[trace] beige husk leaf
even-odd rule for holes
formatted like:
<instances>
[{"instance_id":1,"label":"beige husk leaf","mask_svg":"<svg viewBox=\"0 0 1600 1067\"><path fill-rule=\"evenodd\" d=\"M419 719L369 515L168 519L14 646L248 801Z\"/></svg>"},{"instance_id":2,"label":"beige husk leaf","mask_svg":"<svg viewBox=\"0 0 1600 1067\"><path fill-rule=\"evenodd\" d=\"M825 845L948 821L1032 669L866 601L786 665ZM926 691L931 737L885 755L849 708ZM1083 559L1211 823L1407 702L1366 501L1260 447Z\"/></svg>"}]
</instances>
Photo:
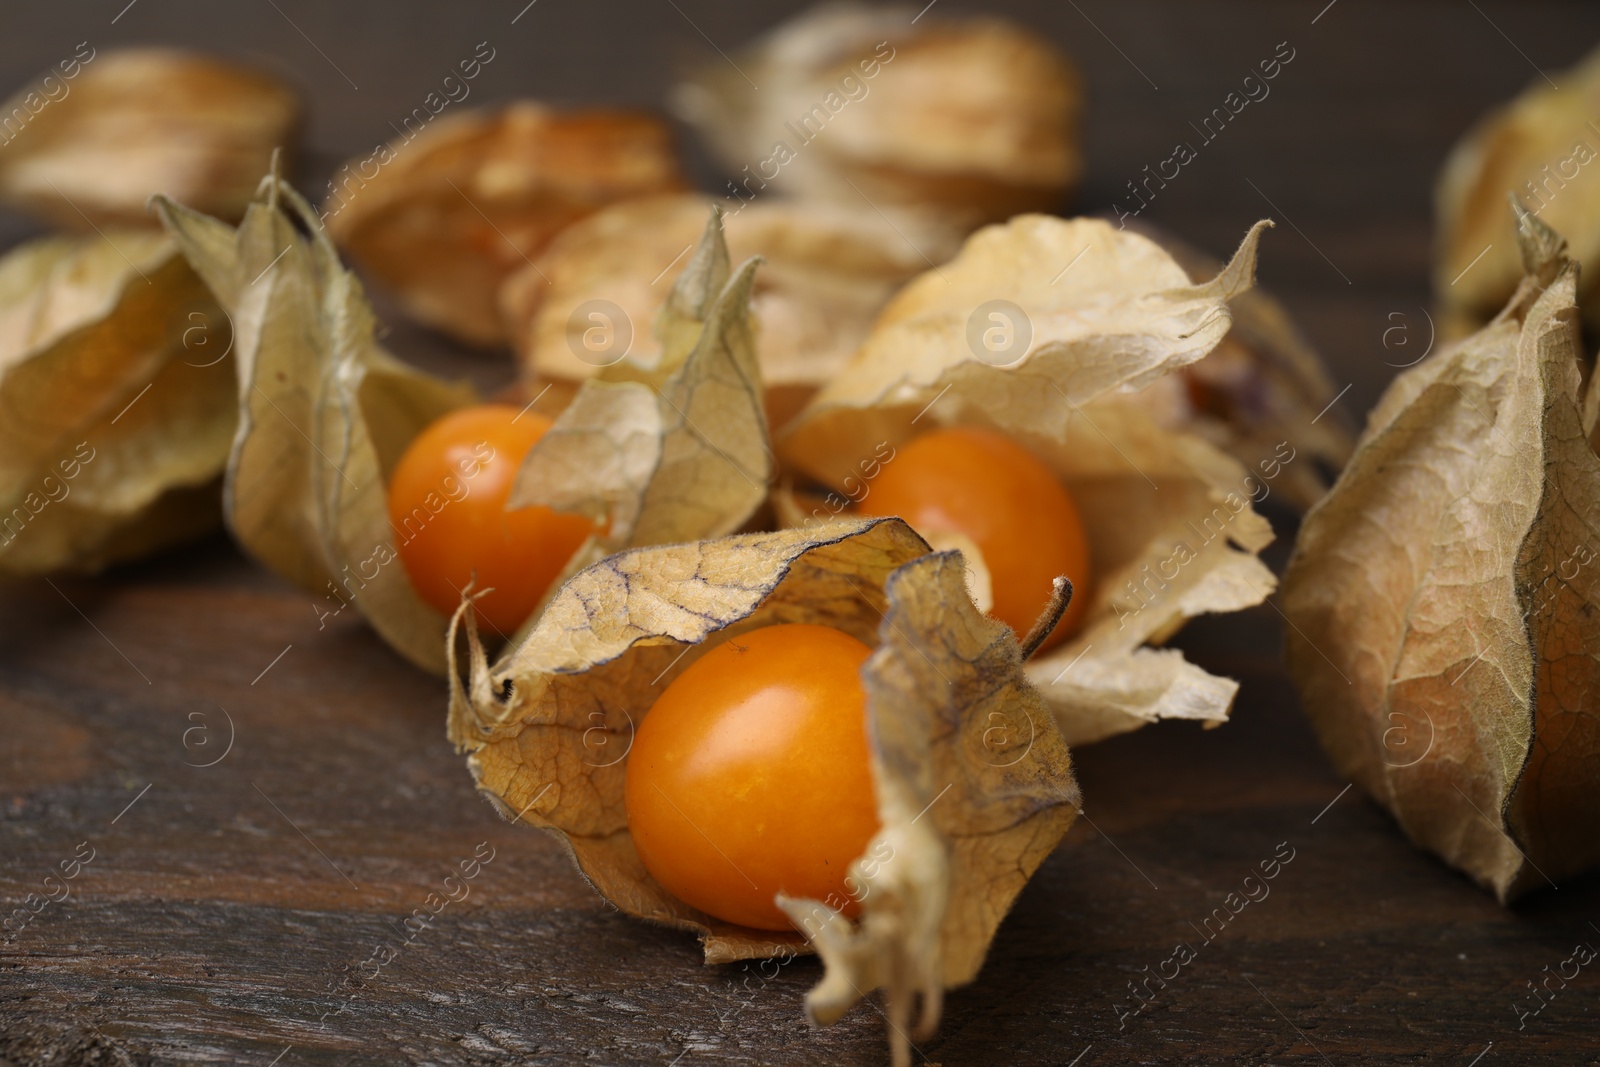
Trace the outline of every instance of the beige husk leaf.
<instances>
[{"instance_id":1,"label":"beige husk leaf","mask_svg":"<svg viewBox=\"0 0 1600 1067\"><path fill-rule=\"evenodd\" d=\"M418 666L442 674L447 620L419 599L397 557L386 502L387 476L412 438L437 417L474 399L470 387L440 382L399 362L374 341L374 318L355 277L345 270L311 206L275 174L267 175L238 229L162 198L155 200L161 219L224 309L234 328L240 422L228 463L224 499L225 518L238 541L268 568L307 591L331 614L352 602L385 640Z\"/></svg>"},{"instance_id":2,"label":"beige husk leaf","mask_svg":"<svg viewBox=\"0 0 1600 1067\"><path fill-rule=\"evenodd\" d=\"M761 367L772 413L792 412L847 361L892 293L932 263L943 262L955 250L955 235L949 229L890 223L866 206L807 204L769 198L742 205L724 215L723 224L734 262L759 254L765 262L752 295ZM537 261L509 278L500 292L503 312L527 377L588 379L600 371L595 356L582 343L593 322L581 312L590 301L606 300L626 317L620 324L632 334L629 359L648 366L660 360L660 342L642 329L664 305L669 287L663 276L688 253L702 227L712 199L686 194L640 199L611 206L563 231Z\"/></svg>"},{"instance_id":3,"label":"beige husk leaf","mask_svg":"<svg viewBox=\"0 0 1600 1067\"><path fill-rule=\"evenodd\" d=\"M238 398L244 416L228 467L225 515L238 540L269 568L315 595L321 620L352 602L387 642L422 668L442 674L447 619L420 600L398 558L387 506L387 477L411 440L439 415L475 400L469 388L438 381L397 361L373 340L374 319L355 277L345 269L308 203L271 175L238 230L163 200L157 209L235 323L241 371ZM727 254L714 218L661 317L670 359L655 369L613 369L614 378L586 382L524 462L508 508L540 503L601 519L608 530L579 549L562 577L623 546L715 536L737 529L763 501L771 471L758 375L747 319L754 260L729 277Z\"/></svg>"},{"instance_id":4,"label":"beige husk leaf","mask_svg":"<svg viewBox=\"0 0 1600 1067\"><path fill-rule=\"evenodd\" d=\"M527 456L507 507L543 506L593 517L603 528L573 555L562 579L623 548L724 536L740 528L764 501L772 474L761 379L750 322L751 293L760 259L750 258L731 274L719 210L710 207L700 240L654 322L659 341L655 359L648 363L619 358L585 383Z\"/></svg>"},{"instance_id":5,"label":"beige husk leaf","mask_svg":"<svg viewBox=\"0 0 1600 1067\"><path fill-rule=\"evenodd\" d=\"M814 938L828 971L806 1001L813 1020L825 1025L874 988L887 987L895 1063L906 1063L911 1008L922 997L922 1033L937 1023L943 990L972 980L1014 897L1071 825L1080 804L1068 750L1022 668L1022 654L1010 630L980 614L965 594L960 556L934 553L902 521L884 518L625 551L578 573L557 595L524 641L491 667L484 658L469 611L457 612L467 627L470 680L453 668L449 737L465 753L477 785L507 817L556 833L596 890L626 913L700 934L707 962L727 962L801 948L802 938L730 925L689 908L662 889L642 866L629 835L624 800L625 755L633 733L664 687L713 645L767 624L803 622L834 626L876 648L863 668L873 773L882 829L851 872L864 888L856 924L813 901L778 898L793 920Z\"/></svg>"},{"instance_id":6,"label":"beige husk leaf","mask_svg":"<svg viewBox=\"0 0 1600 1067\"><path fill-rule=\"evenodd\" d=\"M237 420L227 322L169 238L157 233L110 230L103 236L48 238L25 244L0 259L0 571L15 573L95 570L196 536L214 527L221 516L216 490Z\"/></svg>"},{"instance_id":7,"label":"beige husk leaf","mask_svg":"<svg viewBox=\"0 0 1600 1067\"><path fill-rule=\"evenodd\" d=\"M1336 765L1391 811L1411 838L1494 891L1501 901L1600 864L1600 611L1600 463L1584 432L1578 397L1586 365L1577 339L1576 266L1553 231L1519 207L1519 234L1528 271L1510 304L1484 328L1397 377L1373 412L1355 455L1327 498L1306 517L1285 581L1289 663L1317 731Z\"/></svg>"},{"instance_id":8,"label":"beige husk leaf","mask_svg":"<svg viewBox=\"0 0 1600 1067\"><path fill-rule=\"evenodd\" d=\"M1203 436L1252 469L1273 457L1279 445L1287 442L1297 455L1311 461L1285 467L1281 481L1272 488L1301 513L1321 498L1354 449L1355 435L1342 408L1336 404L1342 392L1329 378L1323 364L1282 305L1264 289L1252 288L1229 299L1233 327L1207 358L1187 366L1182 373L1164 378L1160 386L1170 393L1169 403L1152 406L1168 420L1166 424ZM1219 274L1224 264L1157 227L1135 220L1128 226L1158 243L1181 265L1196 284ZM1406 336L1403 327L1396 336L1419 351L1426 342Z\"/></svg>"},{"instance_id":9,"label":"beige husk leaf","mask_svg":"<svg viewBox=\"0 0 1600 1067\"><path fill-rule=\"evenodd\" d=\"M0 129L0 200L42 216L67 229L89 231L93 225L153 226L145 205L152 194L164 194L204 212L233 220L242 215L275 150L290 150L301 107L290 88L263 72L198 54L159 48L114 50L99 55L85 42L74 55L19 90L0 110L9 124Z\"/></svg>"},{"instance_id":10,"label":"beige husk leaf","mask_svg":"<svg viewBox=\"0 0 1600 1067\"><path fill-rule=\"evenodd\" d=\"M502 345L508 338L497 307L497 289L508 276L529 264L562 228L615 201L685 188L669 128L650 114L599 110L563 112L529 101L518 101L497 109L471 110L433 120L419 132L406 132L364 159L352 160L336 172L323 211L329 230L357 264L397 294L407 315L473 345Z\"/></svg>"},{"instance_id":11,"label":"beige husk leaf","mask_svg":"<svg viewBox=\"0 0 1600 1067\"><path fill-rule=\"evenodd\" d=\"M972 235L957 258L911 283L890 302L855 359L813 401L779 442L783 458L831 489L856 485L853 500L868 492L883 447L897 448L919 432L942 425L975 424L996 427L1025 445L1061 477L1084 517L1093 563L1091 576L1069 575L1090 603L1077 634L1027 665L1069 743L1087 743L1164 718L1189 718L1212 725L1225 720L1238 684L1190 665L1178 651L1153 649L1195 614L1238 610L1261 602L1275 588L1274 576L1255 556L1272 538L1271 527L1250 505L1295 457L1292 451L1247 470L1203 438L1163 425L1161 381L1207 355L1230 330L1228 301L1252 285L1259 222L1215 280L1195 286L1172 257L1148 239L1097 220L1023 216Z\"/></svg>"},{"instance_id":12,"label":"beige husk leaf","mask_svg":"<svg viewBox=\"0 0 1600 1067\"><path fill-rule=\"evenodd\" d=\"M1083 168L1077 137L1084 88L1072 63L1037 34L997 17L949 18L911 6L882 8L827 2L784 23L733 56L710 56L672 93L674 111L697 130L735 179L737 196L792 195L803 199L931 214L967 229L1022 212L1058 209L1075 188Z\"/></svg>"},{"instance_id":13,"label":"beige husk leaf","mask_svg":"<svg viewBox=\"0 0 1600 1067\"><path fill-rule=\"evenodd\" d=\"M1524 270L1512 217L1505 211L1505 197L1515 193L1544 223L1569 239L1569 255L1582 266L1577 282L1579 303L1590 326L1600 328L1600 305L1593 300L1600 271L1600 52L1598 48L1571 70L1556 75L1557 87L1541 76L1513 101L1489 113L1452 148L1439 177L1436 195L1438 246L1433 284L1446 316L1440 330L1452 337L1467 333L1494 315L1517 289Z\"/></svg>"}]
</instances>

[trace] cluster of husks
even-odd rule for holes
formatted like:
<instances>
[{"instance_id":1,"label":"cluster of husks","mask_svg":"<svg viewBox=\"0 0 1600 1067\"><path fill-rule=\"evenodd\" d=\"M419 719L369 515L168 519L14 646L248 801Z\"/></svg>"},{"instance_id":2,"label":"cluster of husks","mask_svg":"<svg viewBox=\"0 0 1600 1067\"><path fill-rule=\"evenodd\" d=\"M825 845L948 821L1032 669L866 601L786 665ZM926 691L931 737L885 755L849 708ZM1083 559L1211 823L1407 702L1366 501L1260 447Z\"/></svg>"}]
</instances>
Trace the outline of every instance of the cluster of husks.
<instances>
[{"instance_id":1,"label":"cluster of husks","mask_svg":"<svg viewBox=\"0 0 1600 1067\"><path fill-rule=\"evenodd\" d=\"M444 668L446 619L421 601L398 558L396 530L386 508L386 475L418 433L440 416L475 399L471 388L435 379L393 358L374 338L375 319L358 282L344 266L310 204L270 174L237 229L159 197L159 216L236 328L240 432L227 456L225 518L238 541L266 566L330 604L354 606L389 643L414 663L440 674ZM625 546L730 533L760 504L769 475L759 380L747 318L754 262L732 277L715 218L663 311L664 329L674 337L653 382L595 380L581 388L522 467L514 507L542 501L604 520L605 534L580 551L571 568ZM744 477L733 481L707 474L711 464L743 464ZM691 431L697 421L719 428L713 441Z\"/></svg>"},{"instance_id":2,"label":"cluster of husks","mask_svg":"<svg viewBox=\"0 0 1600 1067\"><path fill-rule=\"evenodd\" d=\"M760 255L765 263L753 288L751 313L759 331L758 353L774 425L781 425L806 398L843 366L867 333L875 316L894 291L929 265L903 233L868 208L802 204L774 198L722 218L730 252L736 260ZM714 201L688 194L630 201L608 208L564 231L537 261L512 277L501 291L504 312L526 379L588 379L614 365L657 366L663 341L644 329L666 304L670 272L680 269ZM955 235L946 229L917 230L917 244L942 262L955 247ZM602 345L586 343L598 322L610 327Z\"/></svg>"},{"instance_id":3,"label":"cluster of husks","mask_svg":"<svg viewBox=\"0 0 1600 1067\"><path fill-rule=\"evenodd\" d=\"M848 356L891 291L908 277L949 257L963 232L1021 211L1060 209L1079 178L1080 81L1068 60L1023 28L996 19L953 19L835 4L786 23L734 61L763 88L758 93L720 57L676 89L675 103L735 177L721 193L730 242L739 254L762 254L771 264L757 290L755 313L764 339L762 360L786 413ZM705 211L692 197L639 201L685 188L667 127L647 115L557 111L522 101L500 110L446 115L338 169L323 213L337 240L367 272L397 293L407 314L472 345L513 344L533 374L586 379L600 363L576 343L598 321L572 311L605 300L602 333L624 332L647 362L655 345L645 334L676 260L693 241Z\"/></svg>"},{"instance_id":4,"label":"cluster of husks","mask_svg":"<svg viewBox=\"0 0 1600 1067\"><path fill-rule=\"evenodd\" d=\"M1213 281L1195 281L1152 242L1096 222L1027 217L979 232L945 268L969 228L1027 207L1057 207L1077 179L1078 80L1062 58L1005 23L905 18L834 8L801 19L745 57L770 82L772 107L817 94L828 128L771 195L689 196L664 125L646 116L556 112L532 103L445 116L350 167L319 211L272 172L242 196L235 168L262 169L295 115L270 86L181 56L100 59L107 77L143 63L151 80L215 77L213 98L254 117L220 124L195 107L186 136L209 147L172 177L72 186L90 220L132 216L151 192L168 235L111 233L105 242L49 241L0 263L0 401L31 416L5 426L21 442L0 489L32 528L0 547L0 566L23 571L96 565L188 535L219 514L253 557L338 611L349 606L412 663L440 672L459 651L450 622L421 601L401 564L385 506L385 475L424 425L475 396L396 361L375 339L375 317L334 242L398 295L407 314L474 344L513 343L529 381L563 381L550 430L526 458L509 506L544 505L593 517L598 533L571 558L556 589L493 666L471 632L466 686L454 671L450 728L484 790L529 823L562 833L595 886L624 911L699 931L712 961L812 946L828 966L807 1007L827 1023L873 989L887 988L896 1061L937 1022L945 990L973 980L1009 904L1073 821L1079 801L1066 748L1169 716L1220 722L1237 687L1155 647L1194 614L1255 604L1273 583L1254 556L1271 532L1234 488L1251 412L1196 404L1181 377L1230 333L1228 301L1250 287L1256 231ZM656 886L631 848L621 794L625 763L582 759L598 712L618 741L647 714L659 686L717 643L771 621L827 623L876 648L864 674L881 832L853 877L871 892L858 920L818 901L783 901L804 936L741 930L691 911ZM825 485L887 426L902 441L918 408L944 426L1015 411L1000 427L1043 457L1084 502L1101 568L1084 639L1040 662L968 595L982 559L935 551L900 520L848 520L745 535L779 470L768 426L794 424L780 448L790 472ZM991 366L967 344L971 305L1001 292L1040 327L1012 367ZM1160 598L1131 612L1118 591L1168 555L1182 519L1217 523ZM1281 414L1320 395L1295 354L1248 360ZM715 137L760 138L771 114L747 116ZM43 151L8 187L24 191L53 165ZM700 78L680 98L708 103L719 87ZM1061 284L1044 284L1077 256L1088 261ZM63 409L83 424L42 425ZM1214 389L1235 400L1260 388Z\"/></svg>"},{"instance_id":5,"label":"cluster of husks","mask_svg":"<svg viewBox=\"0 0 1600 1067\"><path fill-rule=\"evenodd\" d=\"M904 443L919 423L996 425L1041 456L1083 502L1102 579L1079 637L1031 663L1010 630L981 614L967 587L979 558L936 552L899 520L794 521L787 530L616 551L669 540L666 509L638 523L639 503L697 486L736 524L764 497L765 449L757 361L736 330L709 345L705 333L752 298L748 269L730 274L716 219L658 314L654 342L597 371L532 455L517 497L607 519L611 533L572 561L577 570L520 638L492 665L480 647L469 609L456 616L468 632L467 681L452 670L451 736L466 753L478 784L506 813L563 836L592 884L623 911L699 932L709 961L772 954L805 941L727 925L672 898L646 872L630 839L623 793L629 739L665 685L712 646L774 621L835 626L877 648L864 673L881 834L851 873L868 891L857 921L813 900L783 903L828 970L807 1001L813 1019L828 1023L872 989L886 987L897 1062L904 1062L913 1007L921 1001L921 1032L936 1022L944 990L974 978L1002 914L1071 822L1078 804L1066 748L1171 716L1221 722L1237 687L1155 647L1192 615L1257 604L1274 582L1255 554L1272 533L1248 502L1244 467L1200 436L1157 418L1151 401L1230 333L1228 302L1251 286L1258 226L1216 278L1196 285L1157 244L1099 221L1026 216L977 232L954 260L909 282L780 438L779 453L793 470L832 485L882 440ZM546 257L557 294L584 292L588 277L632 279L611 292L646 309L650 279L604 236L629 220L688 210L688 201L616 206L567 232ZM986 361L968 345L972 306L1001 291L1034 323L1031 343L1004 367ZM1156 601L1132 610L1123 594L1186 537L1196 545ZM629 466L635 440L658 440L682 471L651 459ZM685 378L676 353L692 337L705 369ZM633 491L628 470L655 471L653 490ZM559 309L542 352L562 346ZM1051 283L1076 256L1083 268ZM951 791L919 821L945 783ZM683 436L652 437L666 423ZM1201 541L1190 523L1214 530Z\"/></svg>"},{"instance_id":6,"label":"cluster of husks","mask_svg":"<svg viewBox=\"0 0 1600 1067\"><path fill-rule=\"evenodd\" d=\"M560 230L612 202L684 188L684 182L667 127L649 115L610 111L560 112L525 100L497 110L470 111L440 118L418 133L391 140L376 159L353 161L340 169L324 213L334 237L366 271L398 294L408 315L474 345L498 345L507 340L496 299L502 281L530 264Z\"/></svg>"},{"instance_id":7,"label":"cluster of husks","mask_svg":"<svg viewBox=\"0 0 1600 1067\"><path fill-rule=\"evenodd\" d=\"M1599 684L1600 393L1575 341L1578 264L1600 265L1592 183L1568 176L1600 153L1600 58L1493 118L1456 151L1441 184L1441 292L1462 321L1510 300L1481 331L1400 376L1356 445L1331 406L1333 387L1280 306L1252 288L1259 223L1223 265L1153 231L1023 213L1058 208L1079 179L1080 82L1068 61L1009 23L832 5L803 16L679 85L673 101L735 176L721 200L689 194L667 126L646 114L556 111L530 102L447 115L341 169L320 212L280 179L272 154L292 133L298 105L271 79L175 52L81 53L12 99L0 119L0 197L66 225L108 228L93 238L50 237L0 259L0 571L93 568L189 537L222 516L246 551L307 591L356 610L404 657L451 679L449 730L481 788L508 814L561 836L596 889L625 912L699 933L709 962L812 947L827 965L807 1009L822 1024L884 987L896 1064L937 1021L945 990L973 980L1006 909L1073 822L1079 803L1067 748L1164 719L1223 722L1238 687L1160 646L1193 616L1259 605L1276 583L1257 555L1273 533L1255 506L1272 494L1305 508L1348 459L1334 490L1308 514L1285 587L1292 669L1333 759L1391 809L1409 834L1506 898L1600 861L1600 721L1589 695ZM832 625L874 648L863 672L879 833L851 876L869 890L856 920L818 901L780 899L797 933L744 930L693 910L655 883L632 846L623 797L627 742L665 685L717 644L778 621ZM527 383L558 382L552 426L524 462L509 504L579 512L597 524L541 607L492 663L466 606L450 621L421 601L398 558L384 479L419 431L475 394L404 365L375 340L375 316L334 242L398 296L406 314L472 344L514 346ZM1066 605L1061 583L1041 631L1021 641L973 600L989 583L981 552L937 551L900 519L817 518L816 493L846 492L866 460L938 426L1002 432L1049 467L1081 507L1094 564L1081 628L1057 648L1032 656ZM1491 198L1522 182L1521 270ZM995 313L1020 340L999 352L977 342ZM166 234L106 227L143 221L151 193ZM1578 251L1569 255L1550 223L1570 223Z\"/></svg>"},{"instance_id":8,"label":"cluster of husks","mask_svg":"<svg viewBox=\"0 0 1600 1067\"><path fill-rule=\"evenodd\" d=\"M100 52L86 42L0 104L0 200L82 236L50 236L19 246L0 259L0 570L27 573L97 569L190 539L217 526L219 482L238 420L232 323L171 240L155 231L145 205L153 194L166 193L221 216L238 218L275 153L293 134L300 108L292 92L267 75L192 54L158 48Z\"/></svg>"}]
</instances>

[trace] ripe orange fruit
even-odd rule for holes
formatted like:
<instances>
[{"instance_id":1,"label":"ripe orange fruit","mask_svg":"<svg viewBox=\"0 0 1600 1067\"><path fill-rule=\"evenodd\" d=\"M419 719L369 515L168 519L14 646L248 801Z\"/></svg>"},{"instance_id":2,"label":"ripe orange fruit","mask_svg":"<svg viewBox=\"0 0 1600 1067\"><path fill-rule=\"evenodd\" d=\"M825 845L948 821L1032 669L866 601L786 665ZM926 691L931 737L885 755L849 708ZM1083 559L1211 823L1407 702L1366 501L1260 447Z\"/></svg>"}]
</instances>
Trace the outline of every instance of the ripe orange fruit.
<instances>
[{"instance_id":1,"label":"ripe orange fruit","mask_svg":"<svg viewBox=\"0 0 1600 1067\"><path fill-rule=\"evenodd\" d=\"M865 729L865 693L859 672L871 649L831 626L781 624L754 630L723 642L693 663L662 692L638 728L626 764L625 801L630 833L642 861L655 880L680 900L722 920L762 929L791 930L792 924L773 902L777 892L816 899L854 915L855 903L846 880L849 864L862 855L879 827Z\"/></svg>"},{"instance_id":2,"label":"ripe orange fruit","mask_svg":"<svg viewBox=\"0 0 1600 1067\"><path fill-rule=\"evenodd\" d=\"M1087 606L1091 573L1088 539L1077 507L1056 475L1032 453L1002 433L975 427L958 427L928 432L900 448L867 486L867 494L856 506L860 515L899 516L924 535L958 532L977 544L991 579L993 605L989 613L1024 636L1048 603L1054 577L1066 575L1075 591L1069 609L1046 643L1046 647L1066 638L1075 627Z\"/></svg>"},{"instance_id":3,"label":"ripe orange fruit","mask_svg":"<svg viewBox=\"0 0 1600 1067\"><path fill-rule=\"evenodd\" d=\"M494 589L476 602L480 620L508 637L533 611L555 577L595 527L588 518L539 507L505 511L505 504L525 455L550 427L550 419L506 405L488 404L456 410L435 421L411 442L395 468L388 489L388 510L399 556L414 587L425 602L447 615L457 610L462 590L471 582L475 590Z\"/></svg>"}]
</instances>

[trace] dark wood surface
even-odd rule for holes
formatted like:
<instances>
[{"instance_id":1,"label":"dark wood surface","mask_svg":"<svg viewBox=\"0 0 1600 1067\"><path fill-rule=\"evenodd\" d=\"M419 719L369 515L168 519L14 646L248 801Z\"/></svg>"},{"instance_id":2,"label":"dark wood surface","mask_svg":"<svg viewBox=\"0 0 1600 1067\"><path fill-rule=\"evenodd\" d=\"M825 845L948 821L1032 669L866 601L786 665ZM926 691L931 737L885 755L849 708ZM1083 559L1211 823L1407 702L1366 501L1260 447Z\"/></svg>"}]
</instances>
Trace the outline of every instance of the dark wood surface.
<instances>
[{"instance_id":1,"label":"dark wood surface","mask_svg":"<svg viewBox=\"0 0 1600 1067\"><path fill-rule=\"evenodd\" d=\"M549 838L504 824L478 796L445 739L443 683L411 670L358 623L338 619L321 631L310 600L246 562L222 537L99 577L0 585L0 902L15 908L62 861L95 850L70 891L0 949L0 1059L11 1064L224 1063L234 1064L885 1063L883 1020L866 1004L826 1031L807 1028L800 1002L819 965L703 967L693 939L628 920L599 901ZM1406 842L1389 819L1334 773L1313 741L1279 661L1280 618L1269 606L1192 625L1178 642L1198 663L1244 682L1233 723L1212 732L1166 725L1076 752L1087 813L1021 896L976 983L950 996L943 1025L918 1058L938 1064L1600 1064L1600 967L1589 965L1521 1028L1514 1007L1583 940L1600 946L1600 880L1565 883L1507 909ZM1432 180L1445 148L1484 109L1545 72L1556 74L1600 38L1600 9L1591 4L1379 3L1060 4L999 3L1073 51L1093 90L1081 210L1099 211L1283 39L1298 52L1272 90L1162 194L1146 217L1220 254L1261 214L1281 220L1262 250L1262 280L1285 298L1348 392L1340 403L1358 418L1404 357L1383 348L1383 331L1402 320L1424 337ZM488 38L500 54L478 83L482 101L524 94L565 101L655 102L679 56L744 40L785 12L719 0L593 4L540 0L512 25L525 2L341 3L98 2L9 5L0 39L0 85L15 86L77 45L169 41L247 56L286 72L312 99L306 184L380 137L459 55ZM1136 1017L1127 984L1152 971L1284 841L1294 861ZM483 841L495 850L469 889L374 978L344 982ZM510 377L505 359L463 353L395 321L390 342L406 356L492 385ZM29 222L2 217L6 244L34 232ZM1293 521L1275 514L1278 567Z\"/></svg>"}]
</instances>

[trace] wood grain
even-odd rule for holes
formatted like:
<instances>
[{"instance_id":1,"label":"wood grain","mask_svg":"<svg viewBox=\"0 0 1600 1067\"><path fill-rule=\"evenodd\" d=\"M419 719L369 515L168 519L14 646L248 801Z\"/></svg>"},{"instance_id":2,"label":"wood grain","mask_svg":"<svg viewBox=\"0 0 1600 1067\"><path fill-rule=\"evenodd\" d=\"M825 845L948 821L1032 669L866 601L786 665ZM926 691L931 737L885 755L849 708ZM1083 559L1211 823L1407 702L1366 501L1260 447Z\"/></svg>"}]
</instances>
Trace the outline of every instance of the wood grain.
<instances>
[{"instance_id":1,"label":"wood grain","mask_svg":"<svg viewBox=\"0 0 1600 1067\"><path fill-rule=\"evenodd\" d=\"M320 628L310 600L255 568L221 538L100 577L0 585L0 902L13 909L85 841L96 853L69 888L0 949L0 1058L11 1064L237 1063L241 1064L884 1063L883 1019L869 1003L829 1030L810 1030L799 1006L818 965L703 967L692 939L627 920L599 901L553 841L499 820L445 741L443 684L412 670L349 617ZM1600 879L1560 885L1508 910L1406 842L1388 817L1335 776L1315 745L1279 662L1281 619L1269 606L1191 625L1179 642L1200 665L1244 681L1234 722L1213 732L1168 725L1077 752L1087 814L1022 895L977 983L950 996L941 1032L917 1051L937 1064L1600 1064L1600 967L1586 969L1522 1029L1511 1005L1583 940L1600 946ZM1392 374L1380 339L1396 311L1423 328L1432 179L1444 149L1478 113L1546 70L1557 72L1600 36L1600 10L1579 4L1368 4L1278 3L1038 3L998 4L1075 52L1093 89L1083 210L1099 211L1281 39L1300 50L1273 90L1153 204L1148 218L1222 255L1257 216L1281 219L1262 250L1263 280L1286 298L1360 413ZM480 84L484 100L527 94L566 101L655 102L681 50L733 45L782 15L721 0L623 6L539 4L510 24L523 2L207 5L195 0L145 0L123 14L35 4L7 16L0 80L15 86L87 36L98 46L160 40L248 55L286 72L312 96L310 174L371 143L459 52L488 37L501 53ZM1283 842L1294 854L1263 899L1239 912L1139 1014L1127 984L1145 979ZM495 851L469 888L375 976L346 982L481 842ZM510 377L502 358L458 351L388 316L391 344L412 360L492 386ZM0 237L16 240L30 224L4 217Z\"/></svg>"}]
</instances>

